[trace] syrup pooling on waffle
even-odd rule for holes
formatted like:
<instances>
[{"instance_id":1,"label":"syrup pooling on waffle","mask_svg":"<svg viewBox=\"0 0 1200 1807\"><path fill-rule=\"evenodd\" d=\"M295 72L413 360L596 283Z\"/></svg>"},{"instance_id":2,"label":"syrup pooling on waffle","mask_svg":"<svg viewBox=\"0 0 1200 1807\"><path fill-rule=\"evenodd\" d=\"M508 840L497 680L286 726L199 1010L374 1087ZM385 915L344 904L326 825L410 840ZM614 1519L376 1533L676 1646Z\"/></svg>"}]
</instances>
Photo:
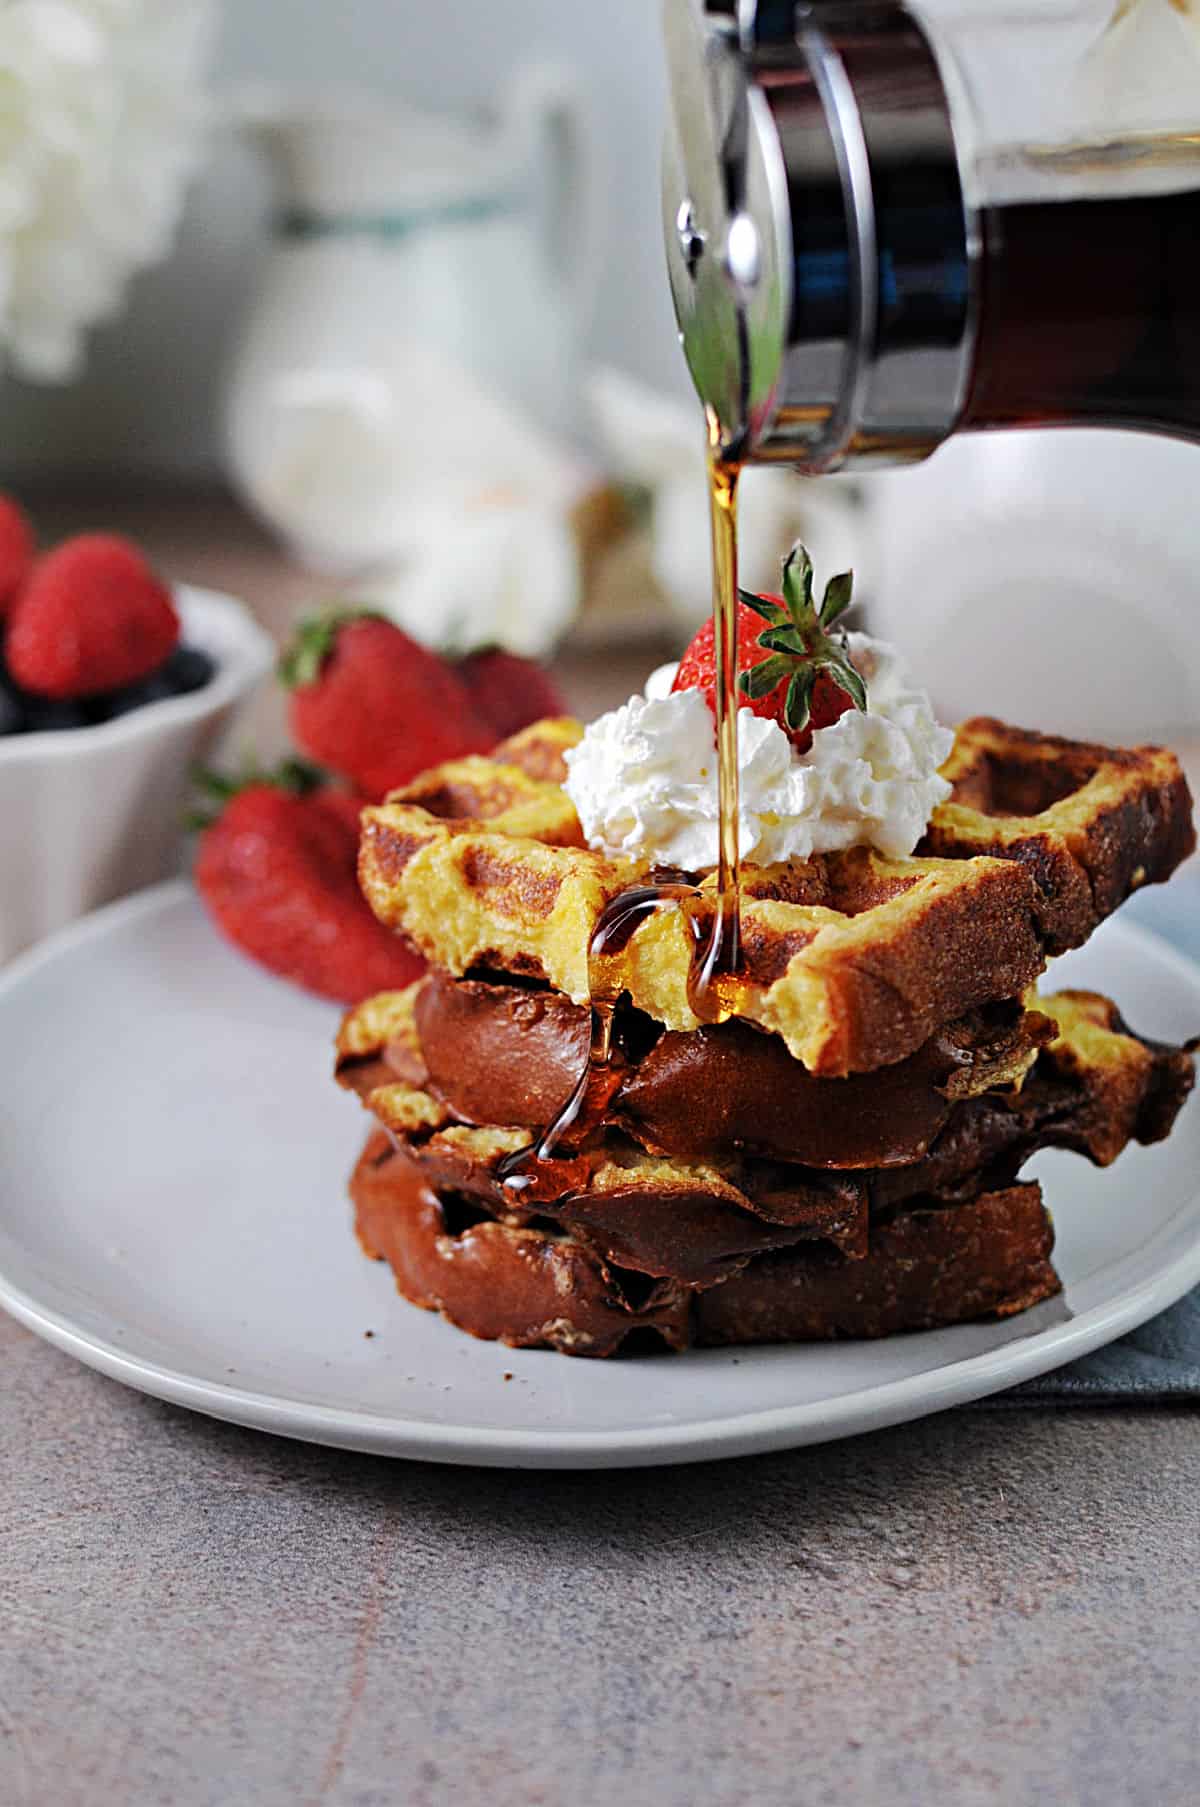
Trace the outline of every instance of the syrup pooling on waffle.
<instances>
[{"instance_id":1,"label":"syrup pooling on waffle","mask_svg":"<svg viewBox=\"0 0 1200 1807\"><path fill-rule=\"evenodd\" d=\"M610 980L611 963L643 917L661 909L677 909L692 931L696 951L687 977L693 1008L702 1003L723 948L736 950L738 943L738 890L720 890L715 911L710 911L707 935L702 932L695 887L666 880L646 885L635 885L621 892L604 906L589 938L587 954L589 1005L588 1038L584 1065L571 1089L560 1094L566 1101L555 1110L541 1134L507 1154L498 1171L503 1184L511 1193L525 1192L536 1185L540 1163L553 1159L568 1138L586 1136L602 1113L618 1079L613 1067L613 1035L622 986Z\"/></svg>"},{"instance_id":2,"label":"syrup pooling on waffle","mask_svg":"<svg viewBox=\"0 0 1200 1807\"><path fill-rule=\"evenodd\" d=\"M737 886L725 888L723 859L715 900L698 886L662 875L620 892L605 905L589 938L587 959L590 1018L587 1055L583 1070L542 1133L506 1158L502 1175L505 1185L516 1192L526 1190L534 1181L537 1164L552 1159L566 1140L588 1134L619 1078L613 1071L613 1043L616 1015L623 992L619 957L642 920L662 911L674 911L692 938L693 952L687 976L688 1002L700 1022L721 1024L734 1014L739 993L736 965L740 946L740 901Z\"/></svg>"},{"instance_id":3,"label":"syrup pooling on waffle","mask_svg":"<svg viewBox=\"0 0 1200 1807\"><path fill-rule=\"evenodd\" d=\"M642 919L659 911L674 910L694 942L687 978L688 1002L698 1021L720 1023L735 1014L739 995L737 979L741 961L737 664L737 499L739 467L722 459L720 425L710 413L708 466L712 554L718 814L718 859L715 899L686 881L652 872L650 884L635 884L607 901L587 941L587 962L590 1023L586 1064L578 1079L541 1134L506 1157L499 1172L503 1185L512 1192L527 1192L536 1182L539 1164L552 1159L566 1139L586 1132L612 1089L614 1016L623 990L615 959Z\"/></svg>"}]
</instances>

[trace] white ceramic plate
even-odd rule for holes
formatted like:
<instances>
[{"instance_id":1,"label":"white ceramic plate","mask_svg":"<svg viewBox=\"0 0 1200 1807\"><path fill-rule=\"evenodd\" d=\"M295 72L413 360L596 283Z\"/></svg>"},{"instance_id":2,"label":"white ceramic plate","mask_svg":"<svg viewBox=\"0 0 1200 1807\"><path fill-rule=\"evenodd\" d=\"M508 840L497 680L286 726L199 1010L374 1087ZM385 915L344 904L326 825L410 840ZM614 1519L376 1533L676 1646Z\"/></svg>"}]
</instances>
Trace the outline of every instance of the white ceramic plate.
<instances>
[{"instance_id":1,"label":"white ceramic plate","mask_svg":"<svg viewBox=\"0 0 1200 1807\"><path fill-rule=\"evenodd\" d=\"M303 1439L408 1457L496 1465L576 1467L658 1463L725 1456L825 1440L908 1419L987 1394L1084 1354L1163 1309L1200 1279L1200 1107L1191 1103L1168 1144L1129 1152L1105 1174L1066 1154L1039 1161L1056 1217L1065 1296L1017 1319L867 1343L745 1350L594 1362L479 1343L398 1299L386 1268L363 1260L350 1231L344 1181L366 1130L362 1110L330 1082L330 1044L338 1014L257 970L218 940L186 885L176 882L111 907L55 938L0 978L0 1302L44 1337L121 1382L222 1418ZM1143 1032L1180 1037L1200 1028L1200 970L1142 931L1110 923L1055 978L1111 991Z\"/></svg>"}]
</instances>

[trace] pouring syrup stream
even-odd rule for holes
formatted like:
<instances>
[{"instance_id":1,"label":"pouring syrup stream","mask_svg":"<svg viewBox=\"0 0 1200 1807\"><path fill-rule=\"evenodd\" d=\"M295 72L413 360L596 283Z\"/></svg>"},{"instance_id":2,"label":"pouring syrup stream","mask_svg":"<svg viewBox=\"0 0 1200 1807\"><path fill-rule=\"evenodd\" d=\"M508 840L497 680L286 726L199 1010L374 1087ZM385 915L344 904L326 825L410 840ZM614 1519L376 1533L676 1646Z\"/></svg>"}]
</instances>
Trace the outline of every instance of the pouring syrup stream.
<instances>
[{"instance_id":1,"label":"pouring syrup stream","mask_svg":"<svg viewBox=\"0 0 1200 1807\"><path fill-rule=\"evenodd\" d=\"M571 1095L546 1130L532 1142L506 1155L496 1170L501 1183L513 1195L537 1192L540 1166L598 1126L621 1079L620 1055L614 1044L614 1018L621 991L610 964L647 918L665 907L679 910L690 930L694 946L687 992L692 1011L703 1022L722 1023L736 1013L740 956L738 712L737 691L737 496L740 465L722 458L720 423L711 408L707 413L718 774L718 868L715 894L668 874L626 889L609 900L597 920L588 943L588 968L591 1020L588 1060Z\"/></svg>"},{"instance_id":2,"label":"pouring syrup stream","mask_svg":"<svg viewBox=\"0 0 1200 1807\"><path fill-rule=\"evenodd\" d=\"M708 433L708 469L712 571L712 599L714 628L716 724L718 763L718 857L717 908L709 941L703 953L698 990L702 1002L710 992L717 1009L696 1011L705 1020L723 1021L734 1012L725 1006L728 988L720 983L735 976L740 960L739 840L739 779L737 745L737 642L738 638L737 499L740 466L721 457L721 426L713 409L706 410Z\"/></svg>"}]
</instances>

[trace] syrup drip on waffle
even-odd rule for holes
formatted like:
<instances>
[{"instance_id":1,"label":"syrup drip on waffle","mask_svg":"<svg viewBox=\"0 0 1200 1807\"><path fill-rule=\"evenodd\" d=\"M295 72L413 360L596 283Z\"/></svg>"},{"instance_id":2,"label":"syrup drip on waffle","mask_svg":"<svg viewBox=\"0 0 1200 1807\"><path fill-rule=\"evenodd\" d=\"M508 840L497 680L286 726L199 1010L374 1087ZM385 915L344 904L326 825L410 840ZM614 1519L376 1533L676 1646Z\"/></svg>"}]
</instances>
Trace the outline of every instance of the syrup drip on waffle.
<instances>
[{"instance_id":1,"label":"syrup drip on waffle","mask_svg":"<svg viewBox=\"0 0 1200 1807\"><path fill-rule=\"evenodd\" d=\"M540 1137L505 1157L497 1172L506 1189L517 1194L537 1189L537 1166L582 1143L599 1124L622 1079L622 1060L614 1039L614 1022L621 995L612 985L606 966L646 919L661 909L679 909L694 941L687 993L693 1013L703 1022L723 1023L736 1013L740 951L739 864L739 780L737 756L737 492L740 466L721 457L721 430L716 415L708 411L708 464L712 553L718 771L718 868L715 894L673 875L625 890L610 900L595 925L588 947L591 1028L588 1061L570 1097Z\"/></svg>"}]
</instances>

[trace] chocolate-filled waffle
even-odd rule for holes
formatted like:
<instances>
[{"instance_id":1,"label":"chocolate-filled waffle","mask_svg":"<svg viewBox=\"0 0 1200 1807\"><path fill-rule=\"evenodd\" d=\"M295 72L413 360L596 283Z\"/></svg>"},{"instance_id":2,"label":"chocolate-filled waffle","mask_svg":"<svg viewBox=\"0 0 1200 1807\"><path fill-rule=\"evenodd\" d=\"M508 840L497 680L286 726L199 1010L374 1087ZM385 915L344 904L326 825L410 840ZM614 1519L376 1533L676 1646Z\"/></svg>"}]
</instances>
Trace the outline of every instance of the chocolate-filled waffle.
<instances>
[{"instance_id":1,"label":"chocolate-filled waffle","mask_svg":"<svg viewBox=\"0 0 1200 1807\"><path fill-rule=\"evenodd\" d=\"M1146 1041L1129 1031L1108 999L1081 991L1031 999L1001 1040L1021 1054L1007 1065L981 1065L941 1112L873 1168L860 1165L865 1146L854 1081L806 1081L826 1096L823 1166L751 1153L698 1086L692 1093L692 1122L706 1127L686 1158L664 1155L622 1103L625 1087L636 1095L670 1031L616 1062L622 1076L601 1119L590 1124L585 1147L536 1165L534 1184L516 1195L503 1184L504 1159L529 1142L528 1127L540 1121L545 1073L536 1061L499 1063L492 1078L514 1121L464 1122L460 1102L486 1082L467 1056L448 1083L432 1078L424 1049L438 1043L447 981L439 976L351 1011L339 1036L338 1077L360 1096L379 1124L351 1184L366 1250L392 1259L402 1291L478 1334L547 1342L575 1353L608 1353L671 1303L669 1346L733 1334L738 1322L775 1325L771 1340L844 1334L870 1335L1022 1307L1058 1289L1049 1259L1053 1238L1037 1188L1015 1184L1029 1157L1044 1147L1066 1148L1107 1166L1131 1140L1149 1144L1166 1136L1193 1083L1192 1061L1185 1051ZM503 1323L504 1275L523 1262L553 1277L556 1330L530 1337L530 1277L519 1314ZM900 1247L938 1285L919 1297L885 1270ZM740 1277L738 1311L700 1307L700 1295ZM739 1048L747 1031L735 1022L703 1032L710 1042ZM755 1279L771 1275L770 1313L752 1309ZM577 1045L563 1060L568 1081L581 1058ZM595 1347L596 1300L609 1302ZM941 1051L930 1051L928 1070L943 1069ZM830 1290L824 1316L818 1280ZM495 987L506 1013L508 987Z\"/></svg>"},{"instance_id":2,"label":"chocolate-filled waffle","mask_svg":"<svg viewBox=\"0 0 1200 1807\"><path fill-rule=\"evenodd\" d=\"M742 872L743 987L735 1020L706 1025L693 1014L687 980L695 949L676 910L649 915L614 952L620 995L604 1069L589 1072L588 942L606 905L648 871L587 849L562 779L575 723L540 723L495 752L438 768L363 817L362 887L382 921L409 934L432 964L427 978L351 1010L338 1036L337 1075L376 1119L350 1188L364 1251L390 1262L403 1295L478 1336L596 1357L630 1349L890 1334L1027 1309L1057 1292L1051 1220L1038 1186L1020 1177L1038 1149L1067 1148L1104 1167L1129 1144L1165 1137L1194 1082L1191 1051L1145 1040L1098 994L1035 990L1048 956L1078 943L1138 885L1163 880L1194 845L1187 788L1172 755L1153 748L1123 752L1029 735L983 719L961 727L944 773L952 788L911 859L888 859L863 848ZM581 1111L544 1158L524 1159L584 1076Z\"/></svg>"}]
</instances>

